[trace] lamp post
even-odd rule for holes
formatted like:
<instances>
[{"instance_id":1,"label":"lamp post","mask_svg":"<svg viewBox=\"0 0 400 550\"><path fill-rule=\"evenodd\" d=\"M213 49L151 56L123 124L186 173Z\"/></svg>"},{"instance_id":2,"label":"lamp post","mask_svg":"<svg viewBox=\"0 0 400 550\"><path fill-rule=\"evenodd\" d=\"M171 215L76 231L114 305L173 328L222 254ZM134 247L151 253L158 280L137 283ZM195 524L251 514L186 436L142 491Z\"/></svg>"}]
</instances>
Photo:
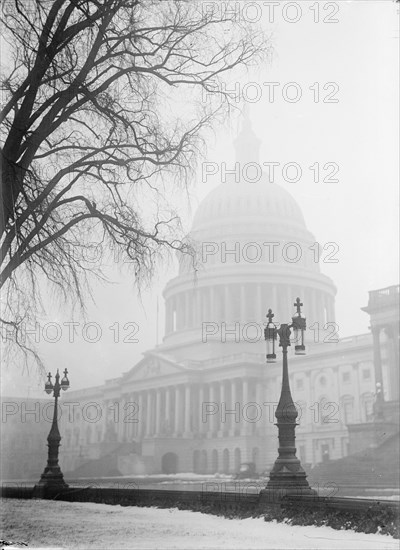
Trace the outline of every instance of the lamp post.
<instances>
[{"instance_id":1,"label":"lamp post","mask_svg":"<svg viewBox=\"0 0 400 550\"><path fill-rule=\"evenodd\" d=\"M51 373L48 374L48 379L45 385L45 391L50 395L52 391L55 399L52 425L47 439L48 443L48 459L47 464L35 489L40 492L44 489L52 488L59 489L63 489L68 487L64 480L61 470L58 463L58 454L61 438L58 426L58 399L60 395L60 389L66 391L69 387L68 372L65 368L64 375L60 384L60 375L57 368L54 386L51 381Z\"/></svg>"},{"instance_id":2,"label":"lamp post","mask_svg":"<svg viewBox=\"0 0 400 550\"><path fill-rule=\"evenodd\" d=\"M279 330L272 321L274 315L270 308L267 315L268 323L264 331L265 338L267 345L267 363L276 363L275 342L279 336L279 345L282 349L283 357L283 368L282 385L280 399L275 414L277 421L279 445L278 450L278 456L270 473L270 478L266 488L260 494L267 497L281 497L287 495L315 495L316 491L311 489L306 478L306 474L299 460L296 456L295 437L296 420L298 413L294 404L290 390L288 370L288 348L291 344L290 341L291 329L293 329L296 343L295 348L295 355L305 355L304 334L306 327L306 319L301 316L302 303L298 297L295 304L296 311L291 324L281 324Z\"/></svg>"}]
</instances>

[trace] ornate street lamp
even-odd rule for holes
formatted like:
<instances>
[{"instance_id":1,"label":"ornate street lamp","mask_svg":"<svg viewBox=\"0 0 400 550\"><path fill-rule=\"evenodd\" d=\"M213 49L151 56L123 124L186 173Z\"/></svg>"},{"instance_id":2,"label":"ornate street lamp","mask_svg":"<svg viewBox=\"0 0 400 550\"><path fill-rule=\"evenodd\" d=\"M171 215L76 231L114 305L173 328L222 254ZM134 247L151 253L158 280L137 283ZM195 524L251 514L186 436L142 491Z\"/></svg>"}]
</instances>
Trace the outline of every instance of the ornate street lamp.
<instances>
[{"instance_id":1,"label":"ornate street lamp","mask_svg":"<svg viewBox=\"0 0 400 550\"><path fill-rule=\"evenodd\" d=\"M264 332L267 348L267 363L276 363L275 342L279 336L279 345L282 349L283 357L283 368L282 385L280 399L275 414L277 421L279 445L278 450L278 456L270 473L270 479L265 489L261 491L261 495L268 497L281 497L285 495L313 495L317 492L311 489L306 478L306 474L299 460L296 456L295 437L296 419L298 414L291 395L289 382L287 353L290 342L291 329L293 329L295 338L295 355L305 355L304 334L306 327L306 319L301 316L301 309L303 305L298 297L295 304L296 311L291 324L281 324L279 330L272 321L274 315L270 308L267 315L268 323Z\"/></svg>"},{"instance_id":2,"label":"ornate street lamp","mask_svg":"<svg viewBox=\"0 0 400 550\"><path fill-rule=\"evenodd\" d=\"M58 454L61 438L59 430L57 417L58 413L58 399L60 395L60 389L66 391L69 387L68 372L66 368L64 371L64 376L59 383L60 375L57 368L54 386L51 381L51 373L48 374L48 379L45 385L45 391L49 394L53 393L55 399L52 425L47 439L48 443L48 457L47 466L42 474L39 482L35 487L36 492L40 492L40 490L51 488L60 489L64 489L68 487L64 480L61 470L58 463Z\"/></svg>"}]
</instances>

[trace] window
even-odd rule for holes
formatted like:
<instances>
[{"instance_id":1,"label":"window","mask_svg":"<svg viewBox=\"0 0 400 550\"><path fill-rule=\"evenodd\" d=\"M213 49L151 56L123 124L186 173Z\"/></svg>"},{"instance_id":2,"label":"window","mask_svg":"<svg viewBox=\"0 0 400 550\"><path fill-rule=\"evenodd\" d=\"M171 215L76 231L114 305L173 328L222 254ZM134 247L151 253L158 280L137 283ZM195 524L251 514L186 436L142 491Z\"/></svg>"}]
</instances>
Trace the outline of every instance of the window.
<instances>
[{"instance_id":1,"label":"window","mask_svg":"<svg viewBox=\"0 0 400 550\"><path fill-rule=\"evenodd\" d=\"M330 460L330 451L329 444L324 444L326 443L322 444L321 445L321 458L323 462L326 462Z\"/></svg>"},{"instance_id":2,"label":"window","mask_svg":"<svg viewBox=\"0 0 400 550\"><path fill-rule=\"evenodd\" d=\"M366 380L370 379L371 377L371 373L370 369L364 369L363 372L363 379Z\"/></svg>"},{"instance_id":3,"label":"window","mask_svg":"<svg viewBox=\"0 0 400 550\"><path fill-rule=\"evenodd\" d=\"M296 389L299 390L303 389L304 386L303 379L299 378L297 379L296 380Z\"/></svg>"},{"instance_id":4,"label":"window","mask_svg":"<svg viewBox=\"0 0 400 550\"><path fill-rule=\"evenodd\" d=\"M342 374L342 378L343 382L349 382L350 380L350 372L345 372Z\"/></svg>"},{"instance_id":5,"label":"window","mask_svg":"<svg viewBox=\"0 0 400 550\"><path fill-rule=\"evenodd\" d=\"M322 376L319 381L319 384L322 386L326 386L326 377L324 376Z\"/></svg>"},{"instance_id":6,"label":"window","mask_svg":"<svg viewBox=\"0 0 400 550\"><path fill-rule=\"evenodd\" d=\"M342 422L346 425L354 422L354 401L353 397L349 396L346 396L342 399L341 404L342 404L341 409L341 416Z\"/></svg>"}]
</instances>

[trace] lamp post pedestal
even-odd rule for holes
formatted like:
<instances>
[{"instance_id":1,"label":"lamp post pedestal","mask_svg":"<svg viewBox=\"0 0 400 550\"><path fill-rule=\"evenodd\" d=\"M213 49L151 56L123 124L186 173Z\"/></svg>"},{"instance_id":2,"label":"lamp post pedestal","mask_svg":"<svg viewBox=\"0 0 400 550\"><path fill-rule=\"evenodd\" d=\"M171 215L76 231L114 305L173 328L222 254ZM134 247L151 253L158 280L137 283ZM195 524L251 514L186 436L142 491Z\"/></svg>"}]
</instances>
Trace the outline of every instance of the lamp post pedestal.
<instances>
[{"instance_id":1,"label":"lamp post pedestal","mask_svg":"<svg viewBox=\"0 0 400 550\"><path fill-rule=\"evenodd\" d=\"M298 414L291 395L288 372L288 362L287 355L290 344L290 326L283 323L277 332L280 340L279 346L282 347L283 357L283 373L280 399L275 414L277 421L279 445L278 450L278 456L270 473L270 479L265 489L260 492L260 497L270 500L278 500L286 495L311 496L317 495L317 492L310 487L307 480L307 476L299 460L296 455L295 436L296 421Z\"/></svg>"}]
</instances>

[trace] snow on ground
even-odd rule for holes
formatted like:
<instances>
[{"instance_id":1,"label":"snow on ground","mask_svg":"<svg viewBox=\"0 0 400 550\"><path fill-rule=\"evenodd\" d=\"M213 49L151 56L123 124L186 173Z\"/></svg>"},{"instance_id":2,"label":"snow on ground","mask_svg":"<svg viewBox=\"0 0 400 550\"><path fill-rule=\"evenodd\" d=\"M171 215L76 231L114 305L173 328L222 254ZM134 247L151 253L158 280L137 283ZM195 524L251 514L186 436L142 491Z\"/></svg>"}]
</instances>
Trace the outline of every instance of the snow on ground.
<instances>
[{"instance_id":1,"label":"snow on ground","mask_svg":"<svg viewBox=\"0 0 400 550\"><path fill-rule=\"evenodd\" d=\"M72 503L57 501L3 499L1 509L1 540L29 543L29 548L112 549L209 549L253 549L274 550L291 549L324 550L328 549L343 550L363 550L398 549L400 541L388 536L357 533L353 531L339 531L326 527L291 526L274 522L265 522L263 518L235 520L188 511L168 509L125 507L91 503Z\"/></svg>"}]
</instances>

